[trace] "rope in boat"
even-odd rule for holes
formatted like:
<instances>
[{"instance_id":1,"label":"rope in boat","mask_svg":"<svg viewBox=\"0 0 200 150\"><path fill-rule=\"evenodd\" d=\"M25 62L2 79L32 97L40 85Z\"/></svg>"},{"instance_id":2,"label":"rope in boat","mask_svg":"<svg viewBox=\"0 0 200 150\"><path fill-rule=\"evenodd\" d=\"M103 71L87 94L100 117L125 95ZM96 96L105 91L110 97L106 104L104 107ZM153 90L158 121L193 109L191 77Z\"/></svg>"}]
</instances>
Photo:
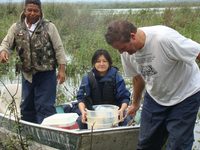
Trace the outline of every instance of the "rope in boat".
<instances>
[{"instance_id":1,"label":"rope in boat","mask_svg":"<svg viewBox=\"0 0 200 150\"><path fill-rule=\"evenodd\" d=\"M19 73L17 76L18 80L17 78L17 88L14 94L12 95L11 93L3 81L1 79L0 81L7 91L10 96L11 96L12 100L10 104L8 106L4 115L5 116L10 107L10 106L14 106L14 112L13 110L14 114L14 116L17 120L16 116L17 114L17 108L14 96L16 95L19 89Z\"/></svg>"},{"instance_id":2,"label":"rope in boat","mask_svg":"<svg viewBox=\"0 0 200 150\"><path fill-rule=\"evenodd\" d=\"M74 94L64 85L63 84L64 89L68 92L69 92L72 97L74 97Z\"/></svg>"},{"instance_id":3,"label":"rope in boat","mask_svg":"<svg viewBox=\"0 0 200 150\"><path fill-rule=\"evenodd\" d=\"M11 103L9 104L7 108L5 113L4 114L4 119L6 115L8 110L10 109L14 109L10 112L10 117L12 112L13 114L14 112L14 116L15 120L14 120L17 126L17 137L19 141L20 147L21 145L22 150L27 150L27 145L26 141L23 140L22 134L22 130L19 120L20 122L20 118L18 116L17 108L14 96L16 95L19 89L19 79L20 81L19 76L20 76L19 74L21 73L18 73L17 76L17 87L15 93L14 92L13 96L3 81L1 79L0 81L7 91L8 92L12 99ZM3 118L2 121L1 123L3 123Z\"/></svg>"},{"instance_id":4,"label":"rope in boat","mask_svg":"<svg viewBox=\"0 0 200 150\"><path fill-rule=\"evenodd\" d=\"M90 150L92 150L93 144L93 133L95 122L91 125L91 133L90 146Z\"/></svg>"}]
</instances>

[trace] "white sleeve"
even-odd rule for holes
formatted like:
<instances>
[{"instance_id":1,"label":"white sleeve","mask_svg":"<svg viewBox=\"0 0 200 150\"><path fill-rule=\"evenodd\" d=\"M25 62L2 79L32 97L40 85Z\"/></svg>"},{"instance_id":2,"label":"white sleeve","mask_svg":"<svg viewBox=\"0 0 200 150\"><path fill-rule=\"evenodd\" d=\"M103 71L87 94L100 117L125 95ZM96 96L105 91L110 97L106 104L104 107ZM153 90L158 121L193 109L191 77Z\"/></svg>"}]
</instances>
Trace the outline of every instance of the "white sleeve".
<instances>
[{"instance_id":1,"label":"white sleeve","mask_svg":"<svg viewBox=\"0 0 200 150\"><path fill-rule=\"evenodd\" d=\"M66 56L63 44L60 36L56 26L52 23L50 21L49 26L49 30L48 32L51 39L51 41L53 45L53 47L55 51L56 59L58 64L66 64Z\"/></svg>"},{"instance_id":2,"label":"white sleeve","mask_svg":"<svg viewBox=\"0 0 200 150\"><path fill-rule=\"evenodd\" d=\"M137 68L137 62L135 60L135 56L134 54L130 55L128 53L124 52L125 53L121 54L121 60L123 68L125 75L125 76L130 77L132 77L138 75L139 73L137 70L138 66Z\"/></svg>"},{"instance_id":3,"label":"white sleeve","mask_svg":"<svg viewBox=\"0 0 200 150\"><path fill-rule=\"evenodd\" d=\"M180 60L186 62L188 64L189 64L193 63L196 59L197 57L200 52L200 44L190 39L184 37L184 36L180 36L177 38L172 40L168 39L168 40L170 44L170 49L172 49L168 52L170 56L171 57L173 58L171 59Z\"/></svg>"},{"instance_id":4,"label":"white sleeve","mask_svg":"<svg viewBox=\"0 0 200 150\"><path fill-rule=\"evenodd\" d=\"M6 36L4 38L1 44L0 45L0 51L5 50L9 52L9 50L13 50L10 48L13 48L14 40L14 36L16 28L16 23L14 23L9 29Z\"/></svg>"}]
</instances>

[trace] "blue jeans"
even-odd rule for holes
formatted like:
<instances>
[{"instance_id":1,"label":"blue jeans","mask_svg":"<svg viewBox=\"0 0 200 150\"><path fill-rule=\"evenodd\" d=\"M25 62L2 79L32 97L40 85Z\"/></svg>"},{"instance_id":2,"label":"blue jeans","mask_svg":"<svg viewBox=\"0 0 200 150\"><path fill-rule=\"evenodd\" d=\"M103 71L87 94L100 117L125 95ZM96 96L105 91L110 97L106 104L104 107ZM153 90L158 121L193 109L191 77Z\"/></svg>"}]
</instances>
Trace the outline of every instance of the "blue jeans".
<instances>
[{"instance_id":1,"label":"blue jeans","mask_svg":"<svg viewBox=\"0 0 200 150\"><path fill-rule=\"evenodd\" d=\"M45 117L47 117L56 113L56 110L54 106L56 97L56 73L54 69L53 71L51 71L39 72L34 75L33 76L32 83L26 80L22 76L22 95L21 112L22 118L20 119L27 121L35 123L41 123Z\"/></svg>"},{"instance_id":2,"label":"blue jeans","mask_svg":"<svg viewBox=\"0 0 200 150\"><path fill-rule=\"evenodd\" d=\"M141 124L139 138L138 146L137 150L161 150L164 144L166 143L166 150L191 150L193 144L194 138L193 131L196 119L200 104L200 92L197 93L187 98L180 103L173 106L163 106L156 103L148 93L145 94L143 107L141 117Z\"/></svg>"}]
</instances>

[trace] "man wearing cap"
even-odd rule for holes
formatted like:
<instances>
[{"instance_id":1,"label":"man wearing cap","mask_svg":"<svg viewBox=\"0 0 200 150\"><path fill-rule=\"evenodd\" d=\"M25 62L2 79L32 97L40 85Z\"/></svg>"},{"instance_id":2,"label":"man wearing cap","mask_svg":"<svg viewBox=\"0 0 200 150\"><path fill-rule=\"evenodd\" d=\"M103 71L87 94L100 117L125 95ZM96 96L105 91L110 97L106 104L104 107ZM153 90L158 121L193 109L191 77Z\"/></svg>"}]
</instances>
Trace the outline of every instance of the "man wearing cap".
<instances>
[{"instance_id":1,"label":"man wearing cap","mask_svg":"<svg viewBox=\"0 0 200 150\"><path fill-rule=\"evenodd\" d=\"M166 141L166 150L191 150L194 139L193 131L200 104L200 72L199 67L196 62L197 59L200 60L200 44L192 40L185 37L175 30L166 26L160 25L137 28L134 24L125 20L117 20L111 22L108 26L105 36L107 42L121 54L122 64L126 75L133 78L133 86L134 92L132 105L129 107L128 114L132 114L135 115L140 106L140 100L145 85L146 89L146 94L145 92L141 116L141 122L138 146L137 150L161 150Z\"/></svg>"},{"instance_id":2,"label":"man wearing cap","mask_svg":"<svg viewBox=\"0 0 200 150\"><path fill-rule=\"evenodd\" d=\"M56 96L56 85L58 81L60 85L64 82L66 77L65 72L66 59L63 45L57 29L53 23L43 18L40 0L26 0L24 10L21 15L20 21L13 24L9 29L7 34L3 40L0 46L0 62L5 63L8 61L10 52L15 48L17 52L19 57L18 66L22 72L22 93L21 114L21 118L26 121L37 123L41 123L44 118L56 113L55 107L54 107ZM58 72L56 78L56 67L58 67Z\"/></svg>"}]
</instances>

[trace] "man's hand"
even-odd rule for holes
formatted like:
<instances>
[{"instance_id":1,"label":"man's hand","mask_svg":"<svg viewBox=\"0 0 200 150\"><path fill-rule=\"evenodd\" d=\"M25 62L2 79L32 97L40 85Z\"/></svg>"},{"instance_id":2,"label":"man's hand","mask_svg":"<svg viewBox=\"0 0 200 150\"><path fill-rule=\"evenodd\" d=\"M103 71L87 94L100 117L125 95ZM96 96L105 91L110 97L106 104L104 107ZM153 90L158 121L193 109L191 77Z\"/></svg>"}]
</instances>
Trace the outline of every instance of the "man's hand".
<instances>
[{"instance_id":1,"label":"man's hand","mask_svg":"<svg viewBox=\"0 0 200 150\"><path fill-rule=\"evenodd\" d=\"M133 101L132 105L128 108L128 110L127 114L129 114L133 116L133 117L135 116L137 111L140 107L140 102L142 95L142 93L145 87L145 83L141 75L136 75L138 76L134 76L133 79L133 91L134 89L133 93L134 93L133 97Z\"/></svg>"},{"instance_id":2,"label":"man's hand","mask_svg":"<svg viewBox=\"0 0 200 150\"><path fill-rule=\"evenodd\" d=\"M134 102L133 103L130 107L129 105L128 109L127 114L133 116L134 117L135 116L137 111L138 111L140 107L140 103Z\"/></svg>"},{"instance_id":3,"label":"man's hand","mask_svg":"<svg viewBox=\"0 0 200 150\"><path fill-rule=\"evenodd\" d=\"M0 62L2 63L6 63L8 61L9 57L9 53L6 51L4 50L0 52Z\"/></svg>"},{"instance_id":4,"label":"man's hand","mask_svg":"<svg viewBox=\"0 0 200 150\"><path fill-rule=\"evenodd\" d=\"M119 115L119 118L120 122L124 121L124 117L127 117L123 115L125 115L125 110L127 109L128 105L125 103L124 102L121 106L120 110L118 111Z\"/></svg>"},{"instance_id":5,"label":"man's hand","mask_svg":"<svg viewBox=\"0 0 200 150\"><path fill-rule=\"evenodd\" d=\"M120 109L118 112L119 114L119 120L121 121L125 121L123 119L124 115L124 111Z\"/></svg>"},{"instance_id":6,"label":"man's hand","mask_svg":"<svg viewBox=\"0 0 200 150\"><path fill-rule=\"evenodd\" d=\"M62 63L59 67L58 71L57 80L59 83L60 84L62 84L65 80L66 76L65 71L65 65L63 64Z\"/></svg>"},{"instance_id":7,"label":"man's hand","mask_svg":"<svg viewBox=\"0 0 200 150\"><path fill-rule=\"evenodd\" d=\"M82 123L86 123L87 119L87 113L88 112L84 111L82 113L82 121L81 119Z\"/></svg>"}]
</instances>

